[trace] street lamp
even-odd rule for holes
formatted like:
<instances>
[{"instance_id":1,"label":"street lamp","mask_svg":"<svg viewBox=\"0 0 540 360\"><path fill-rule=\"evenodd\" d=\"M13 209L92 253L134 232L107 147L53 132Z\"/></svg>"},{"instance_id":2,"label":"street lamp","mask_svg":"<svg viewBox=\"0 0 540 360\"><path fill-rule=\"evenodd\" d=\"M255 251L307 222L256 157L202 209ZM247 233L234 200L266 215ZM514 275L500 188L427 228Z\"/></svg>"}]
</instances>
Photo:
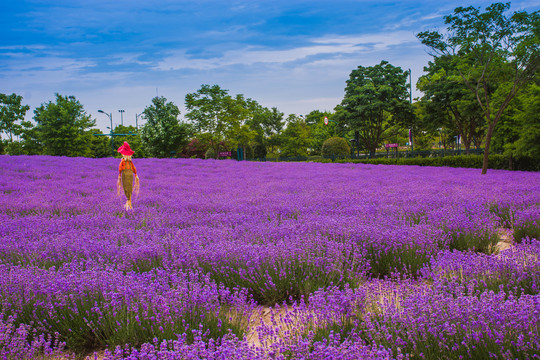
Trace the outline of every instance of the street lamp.
<instances>
[{"instance_id":1,"label":"street lamp","mask_svg":"<svg viewBox=\"0 0 540 360\"><path fill-rule=\"evenodd\" d=\"M113 113L107 113L102 110L98 110L99 113L102 113L108 116L110 120L111 125L109 129L110 129L111 141L112 153L114 157L114 142L112 134L113 132L112 114Z\"/></svg>"},{"instance_id":2,"label":"street lamp","mask_svg":"<svg viewBox=\"0 0 540 360\"><path fill-rule=\"evenodd\" d=\"M126 111L124 110L118 110L119 113L120 111L121 117L121 124L123 127L123 113Z\"/></svg>"},{"instance_id":3,"label":"street lamp","mask_svg":"<svg viewBox=\"0 0 540 360\"><path fill-rule=\"evenodd\" d=\"M98 110L99 113L102 113L108 116L110 120L111 124L111 127L110 128L112 133L112 113L109 113L111 114L105 112L102 110Z\"/></svg>"},{"instance_id":4,"label":"street lamp","mask_svg":"<svg viewBox=\"0 0 540 360\"><path fill-rule=\"evenodd\" d=\"M136 116L136 128L138 131L138 118L141 117L139 118L144 119L144 114L142 113L140 114L135 114Z\"/></svg>"}]
</instances>

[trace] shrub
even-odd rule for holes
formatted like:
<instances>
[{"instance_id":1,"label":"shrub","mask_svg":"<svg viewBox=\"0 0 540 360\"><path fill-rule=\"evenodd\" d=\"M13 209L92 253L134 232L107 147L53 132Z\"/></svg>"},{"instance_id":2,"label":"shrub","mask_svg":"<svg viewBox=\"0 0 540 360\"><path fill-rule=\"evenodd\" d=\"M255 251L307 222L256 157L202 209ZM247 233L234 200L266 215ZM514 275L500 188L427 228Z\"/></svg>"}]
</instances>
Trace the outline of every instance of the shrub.
<instances>
[{"instance_id":1,"label":"shrub","mask_svg":"<svg viewBox=\"0 0 540 360\"><path fill-rule=\"evenodd\" d=\"M216 154L213 148L208 148L205 154L205 159L214 159L216 158Z\"/></svg>"},{"instance_id":2,"label":"shrub","mask_svg":"<svg viewBox=\"0 0 540 360\"><path fill-rule=\"evenodd\" d=\"M344 138L338 137L331 137L324 142L322 146L322 156L343 155L350 155L350 146Z\"/></svg>"}]
</instances>

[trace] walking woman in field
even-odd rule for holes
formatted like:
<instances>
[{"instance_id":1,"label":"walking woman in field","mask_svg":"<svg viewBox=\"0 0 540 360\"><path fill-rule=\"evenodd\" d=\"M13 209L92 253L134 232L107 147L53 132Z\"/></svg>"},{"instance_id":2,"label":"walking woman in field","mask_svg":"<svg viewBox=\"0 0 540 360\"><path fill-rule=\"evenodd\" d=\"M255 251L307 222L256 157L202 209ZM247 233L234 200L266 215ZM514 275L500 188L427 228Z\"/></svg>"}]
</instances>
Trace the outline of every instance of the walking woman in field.
<instances>
[{"instance_id":1,"label":"walking woman in field","mask_svg":"<svg viewBox=\"0 0 540 360\"><path fill-rule=\"evenodd\" d=\"M122 159L119 166L119 173L117 181L117 190L119 197L121 194L122 187L127 200L125 206L125 210L133 210L132 203L132 196L133 192L138 193L139 189L139 178L137 174L136 168L132 161L132 156L134 153L127 142L124 142L122 146L117 151L122 155ZM133 186L134 175L135 177L135 186Z\"/></svg>"}]
</instances>

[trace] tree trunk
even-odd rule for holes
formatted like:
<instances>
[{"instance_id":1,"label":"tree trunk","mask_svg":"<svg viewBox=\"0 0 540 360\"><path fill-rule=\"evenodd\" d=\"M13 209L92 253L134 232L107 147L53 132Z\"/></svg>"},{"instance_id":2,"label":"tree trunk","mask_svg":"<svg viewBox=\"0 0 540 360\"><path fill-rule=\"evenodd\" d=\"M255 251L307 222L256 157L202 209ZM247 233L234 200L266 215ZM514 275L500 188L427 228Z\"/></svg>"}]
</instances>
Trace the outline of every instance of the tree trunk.
<instances>
[{"instance_id":1,"label":"tree trunk","mask_svg":"<svg viewBox=\"0 0 540 360\"><path fill-rule=\"evenodd\" d=\"M486 138L485 145L483 160L483 165L481 174L484 175L487 173L489 156L489 150L491 138L495 127L496 122L495 121L491 122L490 122L488 126L488 130L486 134Z\"/></svg>"}]
</instances>

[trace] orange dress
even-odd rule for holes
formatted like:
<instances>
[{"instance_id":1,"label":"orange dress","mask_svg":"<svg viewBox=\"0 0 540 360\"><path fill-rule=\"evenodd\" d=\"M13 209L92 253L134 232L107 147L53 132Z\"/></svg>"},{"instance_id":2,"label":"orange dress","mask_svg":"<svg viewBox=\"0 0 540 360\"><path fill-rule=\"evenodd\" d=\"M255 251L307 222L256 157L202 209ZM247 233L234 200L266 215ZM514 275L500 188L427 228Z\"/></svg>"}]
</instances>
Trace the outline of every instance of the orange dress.
<instances>
[{"instance_id":1,"label":"orange dress","mask_svg":"<svg viewBox=\"0 0 540 360\"><path fill-rule=\"evenodd\" d=\"M131 200L133 189L133 183L134 175L137 176L136 168L132 161L128 160L122 159L119 166L119 175L121 176L123 189L127 200Z\"/></svg>"}]
</instances>

